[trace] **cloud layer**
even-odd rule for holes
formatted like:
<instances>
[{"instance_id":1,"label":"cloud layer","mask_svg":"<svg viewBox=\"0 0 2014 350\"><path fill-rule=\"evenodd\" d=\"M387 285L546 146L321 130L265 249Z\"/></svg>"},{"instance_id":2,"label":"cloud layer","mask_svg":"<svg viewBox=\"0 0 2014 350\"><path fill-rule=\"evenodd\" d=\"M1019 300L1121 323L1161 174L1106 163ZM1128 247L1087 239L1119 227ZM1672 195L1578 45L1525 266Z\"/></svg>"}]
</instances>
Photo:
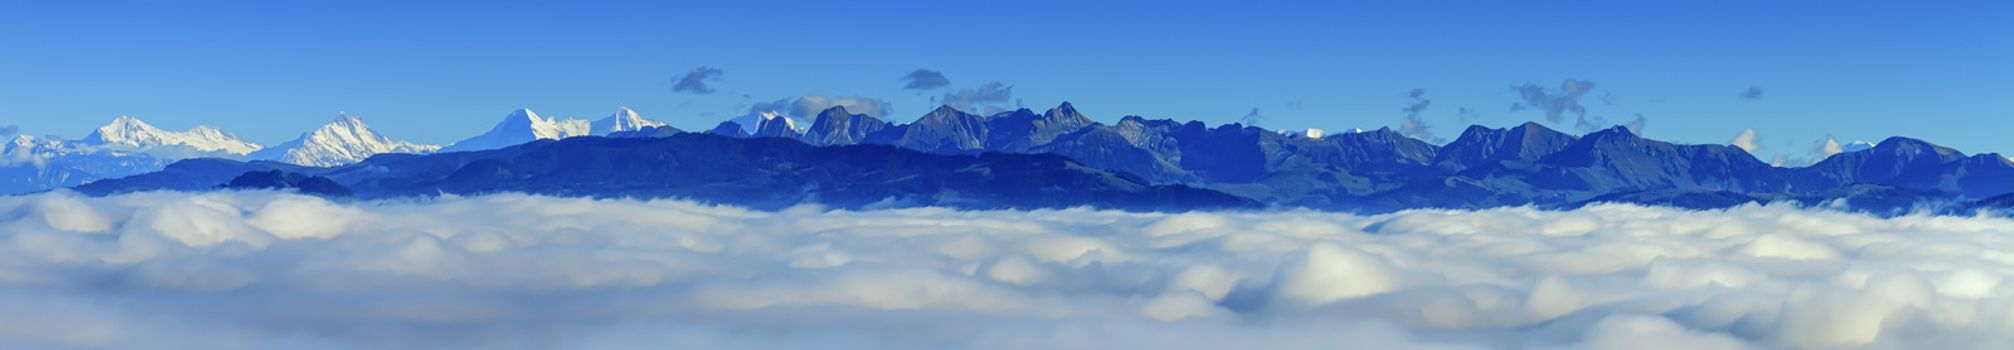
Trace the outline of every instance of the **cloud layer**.
<instances>
[{"instance_id":1,"label":"cloud layer","mask_svg":"<svg viewBox=\"0 0 2014 350\"><path fill-rule=\"evenodd\" d=\"M1995 217L1873 217L1784 206L1748 206L1725 211L1691 211L1609 204L1562 212L1514 208L1474 211L1416 211L1370 217L1301 211L1152 214L1081 210L963 212L933 208L856 212L801 208L771 213L666 201L597 200L505 195L410 202L333 203L312 197L258 192L82 197L62 193L0 198L0 325L0 348L503 348L1007 349L1028 348L1722 349L1804 347L1987 349L2014 341L2014 220Z\"/></svg>"}]
</instances>

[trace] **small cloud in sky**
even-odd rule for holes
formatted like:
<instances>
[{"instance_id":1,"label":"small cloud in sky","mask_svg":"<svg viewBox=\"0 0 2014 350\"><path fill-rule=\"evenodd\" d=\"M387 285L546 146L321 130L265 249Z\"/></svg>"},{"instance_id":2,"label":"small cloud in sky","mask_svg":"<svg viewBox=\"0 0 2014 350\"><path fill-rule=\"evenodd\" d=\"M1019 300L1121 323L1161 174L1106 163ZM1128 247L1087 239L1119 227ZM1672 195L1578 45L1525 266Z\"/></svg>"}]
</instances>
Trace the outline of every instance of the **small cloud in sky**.
<instances>
[{"instance_id":1,"label":"small cloud in sky","mask_svg":"<svg viewBox=\"0 0 2014 350\"><path fill-rule=\"evenodd\" d=\"M1643 135L1644 130L1647 123L1647 118L1641 113L1634 113L1634 119L1622 125L1624 125L1632 134L1639 135Z\"/></svg>"},{"instance_id":2,"label":"small cloud in sky","mask_svg":"<svg viewBox=\"0 0 2014 350\"><path fill-rule=\"evenodd\" d=\"M952 83L941 72L927 69L917 69L898 79L906 82L904 89L921 90L929 90L942 88L950 85Z\"/></svg>"},{"instance_id":3,"label":"small cloud in sky","mask_svg":"<svg viewBox=\"0 0 2014 350\"><path fill-rule=\"evenodd\" d=\"M1401 134L1414 139L1436 143L1444 141L1432 134L1432 126L1426 123L1421 116L1422 112L1431 106L1432 101L1424 97L1425 92L1424 88L1414 88L1408 91L1407 96L1410 102L1406 107L1402 108L1403 116L1399 129Z\"/></svg>"},{"instance_id":4,"label":"small cloud in sky","mask_svg":"<svg viewBox=\"0 0 2014 350\"><path fill-rule=\"evenodd\" d=\"M1755 129L1746 129L1739 133L1731 140L1729 144L1742 149L1752 154L1756 153L1761 148L1760 137Z\"/></svg>"},{"instance_id":5,"label":"small cloud in sky","mask_svg":"<svg viewBox=\"0 0 2014 350\"><path fill-rule=\"evenodd\" d=\"M1764 92L1761 87L1751 86L1736 94L1739 99L1749 101L1762 100Z\"/></svg>"},{"instance_id":6,"label":"small cloud in sky","mask_svg":"<svg viewBox=\"0 0 2014 350\"><path fill-rule=\"evenodd\" d=\"M947 105L963 111L990 115L1021 107L1019 101L1013 98L1013 86L994 81L983 84L976 88L962 89L947 92L941 96L933 98L933 104Z\"/></svg>"},{"instance_id":7,"label":"small cloud in sky","mask_svg":"<svg viewBox=\"0 0 2014 350\"><path fill-rule=\"evenodd\" d=\"M1480 119L1483 117L1474 109L1469 107L1458 107L1457 112L1458 120L1465 123Z\"/></svg>"},{"instance_id":8,"label":"small cloud in sky","mask_svg":"<svg viewBox=\"0 0 2014 350\"><path fill-rule=\"evenodd\" d=\"M18 125L13 125L12 124L8 125L0 126L0 137L10 137L18 134L19 130Z\"/></svg>"},{"instance_id":9,"label":"small cloud in sky","mask_svg":"<svg viewBox=\"0 0 2014 350\"><path fill-rule=\"evenodd\" d=\"M1238 123L1250 127L1258 127L1263 121L1266 118L1260 113L1261 109L1257 107L1253 107L1247 114L1238 119Z\"/></svg>"},{"instance_id":10,"label":"small cloud in sky","mask_svg":"<svg viewBox=\"0 0 2014 350\"><path fill-rule=\"evenodd\" d=\"M672 91L680 93L703 94L711 94L717 90L707 85L710 83L718 81L723 72L721 69L702 66L694 69L690 72L673 78L674 84Z\"/></svg>"},{"instance_id":11,"label":"small cloud in sky","mask_svg":"<svg viewBox=\"0 0 2014 350\"><path fill-rule=\"evenodd\" d=\"M1557 89L1550 89L1537 84L1527 83L1514 86L1510 89L1519 95L1521 102L1511 105L1511 111L1538 110L1544 114L1548 123L1562 123L1567 114L1575 115L1577 124L1587 124L1585 106L1581 104L1580 100L1595 88L1595 82L1576 79L1567 79L1562 81Z\"/></svg>"}]
</instances>

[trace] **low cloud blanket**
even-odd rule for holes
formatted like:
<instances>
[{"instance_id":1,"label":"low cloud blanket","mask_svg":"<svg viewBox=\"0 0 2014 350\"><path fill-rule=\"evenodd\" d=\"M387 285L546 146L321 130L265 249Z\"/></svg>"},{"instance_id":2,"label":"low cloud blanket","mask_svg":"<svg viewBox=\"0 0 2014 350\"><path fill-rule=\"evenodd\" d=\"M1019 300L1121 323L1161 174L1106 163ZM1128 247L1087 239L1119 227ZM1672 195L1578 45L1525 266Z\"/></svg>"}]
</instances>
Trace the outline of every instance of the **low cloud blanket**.
<instances>
[{"instance_id":1,"label":"low cloud blanket","mask_svg":"<svg viewBox=\"0 0 2014 350\"><path fill-rule=\"evenodd\" d=\"M1371 216L1300 211L1145 213L1088 210L964 211L931 208L848 212L809 207L763 212L669 200L606 200L510 195L381 202L341 202L274 192L147 193L98 198L60 192L0 198L0 348L407 349L650 349L677 348L788 349L1300 349L1764 349L1781 348L2008 349L2014 335L2014 220L2000 217L1907 216L1884 218L1780 205L1702 211L1600 204L1565 212L1510 208L1473 211L1422 210Z\"/></svg>"}]
</instances>

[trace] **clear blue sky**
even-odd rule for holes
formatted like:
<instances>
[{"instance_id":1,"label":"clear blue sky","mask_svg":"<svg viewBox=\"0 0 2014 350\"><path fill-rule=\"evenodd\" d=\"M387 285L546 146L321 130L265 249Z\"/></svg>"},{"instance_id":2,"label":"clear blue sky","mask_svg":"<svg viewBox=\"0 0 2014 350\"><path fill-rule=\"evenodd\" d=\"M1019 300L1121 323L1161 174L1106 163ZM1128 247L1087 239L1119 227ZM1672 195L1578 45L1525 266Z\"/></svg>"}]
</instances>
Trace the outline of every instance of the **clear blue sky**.
<instances>
[{"instance_id":1,"label":"clear blue sky","mask_svg":"<svg viewBox=\"0 0 2014 350\"><path fill-rule=\"evenodd\" d=\"M1546 117L1538 110L1511 111L1523 99L1511 87L1528 83L1556 89L1568 78L1596 83L1580 102L1590 115L1618 124L1642 113L1654 138L1693 143L1725 143L1742 129L1756 128L1768 154L1802 155L1814 140L1830 133L1846 140L1902 135L1924 138L1973 153L2014 151L2014 7L2003 1L1393 1L1300 3L1072 2L806 2L716 1L679 3L315 1L175 2L5 1L0 10L0 125L18 124L24 133L77 137L118 115L131 115L171 129L212 123L258 142L277 144L348 110L395 138L444 144L482 131L514 108L529 107L549 115L599 119L621 105L687 129L708 127L752 103L802 95L862 96L889 101L895 121L910 121L933 107L931 97L996 81L1012 87L1012 98L1038 110L1068 99L1102 122L1132 115L1228 123L1258 108L1264 127L1345 129L1399 125L1410 89L1421 88L1432 104L1419 115L1442 137L1451 138L1469 123L1501 127ZM704 65L722 70L711 94L674 93L672 79ZM919 67L940 71L952 82L946 90L905 90L898 78ZM1763 91L1758 99L1737 97L1751 86ZM1572 117L1553 126L1574 130Z\"/></svg>"}]
</instances>

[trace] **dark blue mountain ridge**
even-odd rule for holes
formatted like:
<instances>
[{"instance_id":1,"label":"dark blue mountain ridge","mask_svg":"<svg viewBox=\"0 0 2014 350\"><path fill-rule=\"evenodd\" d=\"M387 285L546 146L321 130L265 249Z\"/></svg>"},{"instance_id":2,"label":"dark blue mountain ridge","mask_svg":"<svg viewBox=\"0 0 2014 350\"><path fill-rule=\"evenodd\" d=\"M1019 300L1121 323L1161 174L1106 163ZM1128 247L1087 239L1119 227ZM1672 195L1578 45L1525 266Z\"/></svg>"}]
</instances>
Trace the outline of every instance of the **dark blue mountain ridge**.
<instances>
[{"instance_id":1,"label":"dark blue mountain ridge","mask_svg":"<svg viewBox=\"0 0 2014 350\"><path fill-rule=\"evenodd\" d=\"M761 141L745 144L688 144L707 147L739 147L758 157L771 155L753 148L871 145L937 155L988 158L1011 154L1051 155L1068 162L1047 169L1081 173L1087 168L1136 185L1183 185L1253 199L1271 206L1372 213L1419 208L1465 209L1525 205L1569 207L1611 200L1709 209L1752 202L1843 203L1885 211L1934 203L1964 203L2014 192L2014 163L1991 153L1974 156L1919 140L1895 137L1867 150L1836 154L1809 167L1775 167L1729 145L1686 145L1647 139L1619 126L1575 137L1534 122L1501 129L1473 125L1446 145L1434 145L1387 129L1319 135L1288 134L1239 124L1218 125L1128 116L1113 124L1097 123L1067 102L1039 114L1025 108L982 117L943 105L909 124L895 124L835 107L821 112L802 133L769 129L774 137L750 136L738 125L728 122L706 133ZM696 191L693 184L666 180L622 184L644 188L610 189L596 177L694 176L698 170L649 170L684 150L663 146L646 147L656 152L571 145L563 139L560 146L542 146L516 151L530 156L475 159L476 154L448 153L428 156L390 155L319 173L357 190L360 196L413 194L410 190L481 192L508 191L597 196L676 196L713 201L728 193ZM944 177L947 171L932 166L971 166L919 158L884 169L825 163L838 169ZM737 182L738 190L778 192L751 204L769 205L808 198L788 196L766 186L807 186L812 182L778 182L757 178L717 179L706 186ZM575 158L608 162L563 177L517 178L541 173L541 165ZM677 138L684 134L668 127L614 134L611 138ZM720 167L777 165L762 161L732 162L716 161ZM922 188L885 195L926 197ZM865 195L854 193L839 202L858 204ZM79 190L119 186L89 184ZM988 163L998 168L1028 164ZM958 206L985 207L975 200Z\"/></svg>"},{"instance_id":2,"label":"dark blue mountain ridge","mask_svg":"<svg viewBox=\"0 0 2014 350\"><path fill-rule=\"evenodd\" d=\"M1730 145L1686 145L1647 139L1619 126L1576 137L1533 122L1502 129L1472 126L1446 145L1435 145L1385 129L1307 137L1236 124L1212 126L1199 122L1126 116L1113 125L1092 121L1067 102L1040 114L1024 109L982 117L942 106L909 124L895 124L874 133L859 143L884 144L934 153L969 154L986 152L1059 154L1093 167L1136 175L1152 182L1212 188L1282 206L1348 211L1381 212L1422 207L1475 208L1508 205L1568 205L1612 195L1663 191L1773 194L1764 198L1802 198L1790 194L1823 193L1857 185L1874 185L1946 195L1969 201L2014 191L2014 165L1995 155L1971 156L1920 140L1898 137L1888 139L1870 150L1841 153L1808 167L1776 167Z\"/></svg>"},{"instance_id":3,"label":"dark blue mountain ridge","mask_svg":"<svg viewBox=\"0 0 2014 350\"><path fill-rule=\"evenodd\" d=\"M511 193L620 198L678 198L763 209L777 209L811 202L839 208L942 206L971 209L1088 207L1150 211L1260 207L1257 201L1209 190L1179 185L1154 185L1133 176L1086 167L1060 156L1040 154L937 155L881 145L818 147L783 138L732 138L715 135L687 133L655 138L578 137L561 140L543 140L495 150L416 155L402 154L380 155L352 165L330 168L279 167L272 163L207 159L178 163L165 172L97 182L76 188L79 192L96 195L153 190L205 190L226 182L248 188L306 189L303 184L334 190L323 178L363 199Z\"/></svg>"}]
</instances>

